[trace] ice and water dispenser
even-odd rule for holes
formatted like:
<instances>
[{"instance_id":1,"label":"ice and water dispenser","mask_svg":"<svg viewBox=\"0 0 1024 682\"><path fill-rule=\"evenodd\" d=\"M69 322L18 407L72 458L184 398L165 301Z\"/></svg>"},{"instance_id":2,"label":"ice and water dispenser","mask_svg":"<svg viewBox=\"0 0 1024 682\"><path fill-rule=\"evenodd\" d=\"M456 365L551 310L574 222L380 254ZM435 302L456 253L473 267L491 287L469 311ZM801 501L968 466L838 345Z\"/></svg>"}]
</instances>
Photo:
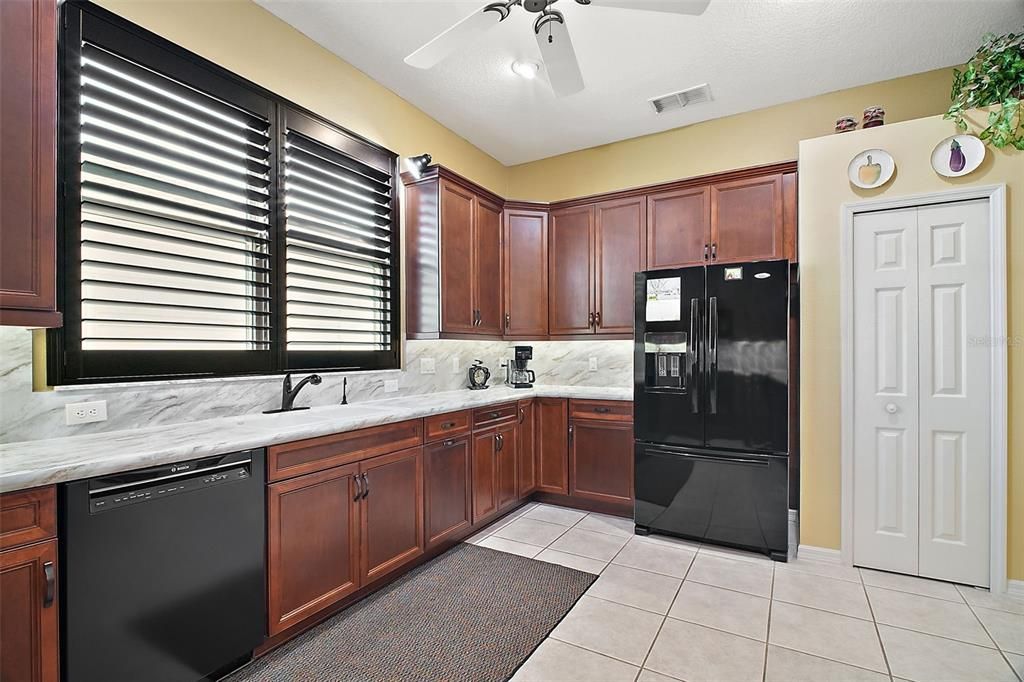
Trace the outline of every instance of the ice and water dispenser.
<instances>
[{"instance_id":1,"label":"ice and water dispenser","mask_svg":"<svg viewBox=\"0 0 1024 682\"><path fill-rule=\"evenodd\" d=\"M643 342L645 357L645 386L648 390L685 392L687 388L687 368L693 352L691 334L696 331L688 329L684 321L681 300L681 277L665 277L646 279L646 303L643 329Z\"/></svg>"}]
</instances>

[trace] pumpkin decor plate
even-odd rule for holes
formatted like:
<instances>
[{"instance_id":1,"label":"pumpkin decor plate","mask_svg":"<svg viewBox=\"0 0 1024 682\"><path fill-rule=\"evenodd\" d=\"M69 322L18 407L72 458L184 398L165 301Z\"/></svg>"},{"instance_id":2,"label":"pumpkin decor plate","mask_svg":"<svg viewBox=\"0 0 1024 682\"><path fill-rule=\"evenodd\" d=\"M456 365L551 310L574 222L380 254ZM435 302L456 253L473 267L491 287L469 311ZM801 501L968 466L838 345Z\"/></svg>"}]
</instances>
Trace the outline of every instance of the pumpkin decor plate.
<instances>
[{"instance_id":1,"label":"pumpkin decor plate","mask_svg":"<svg viewBox=\"0 0 1024 682\"><path fill-rule=\"evenodd\" d=\"M946 177L959 177L970 173L977 169L984 160L986 153L986 148L983 142L975 136L966 134L957 134L949 137L940 142L934 149L931 155L931 164L934 170L939 174Z\"/></svg>"},{"instance_id":2,"label":"pumpkin decor plate","mask_svg":"<svg viewBox=\"0 0 1024 682\"><path fill-rule=\"evenodd\" d=\"M868 149L855 156L851 161L848 168L848 174L850 182L857 187L864 189L872 189L882 186L891 179L895 170L895 162L889 153L881 149Z\"/></svg>"}]
</instances>

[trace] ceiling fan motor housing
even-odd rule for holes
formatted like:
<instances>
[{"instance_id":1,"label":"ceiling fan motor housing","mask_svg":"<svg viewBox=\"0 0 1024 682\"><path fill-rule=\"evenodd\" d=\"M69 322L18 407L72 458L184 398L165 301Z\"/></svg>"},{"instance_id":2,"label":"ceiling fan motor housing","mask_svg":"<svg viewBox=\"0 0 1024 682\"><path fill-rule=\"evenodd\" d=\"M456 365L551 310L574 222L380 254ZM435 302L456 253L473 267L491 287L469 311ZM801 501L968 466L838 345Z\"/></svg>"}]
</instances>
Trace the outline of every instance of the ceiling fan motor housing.
<instances>
[{"instance_id":1,"label":"ceiling fan motor housing","mask_svg":"<svg viewBox=\"0 0 1024 682\"><path fill-rule=\"evenodd\" d=\"M542 12L550 5L557 0L523 0L523 6L527 11L535 13Z\"/></svg>"}]
</instances>

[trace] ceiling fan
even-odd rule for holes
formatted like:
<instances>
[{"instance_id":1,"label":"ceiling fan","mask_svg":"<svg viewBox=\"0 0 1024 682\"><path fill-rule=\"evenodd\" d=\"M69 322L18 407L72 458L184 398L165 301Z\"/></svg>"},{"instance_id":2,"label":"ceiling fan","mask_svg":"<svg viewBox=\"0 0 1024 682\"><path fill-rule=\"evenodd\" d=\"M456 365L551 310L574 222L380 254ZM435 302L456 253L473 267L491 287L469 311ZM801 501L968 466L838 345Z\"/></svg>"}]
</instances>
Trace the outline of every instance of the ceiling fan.
<instances>
[{"instance_id":1,"label":"ceiling fan","mask_svg":"<svg viewBox=\"0 0 1024 682\"><path fill-rule=\"evenodd\" d=\"M488 4L438 35L406 57L404 61L411 66L423 69L431 68L462 46L473 41L487 30L505 20L515 6L521 6L527 11L537 14L533 29L553 91L559 97L570 95L582 90L584 85L578 62L565 22L563 13L552 7L560 0L508 0ZM704 12L710 0L574 0L581 5L698 15Z\"/></svg>"}]
</instances>

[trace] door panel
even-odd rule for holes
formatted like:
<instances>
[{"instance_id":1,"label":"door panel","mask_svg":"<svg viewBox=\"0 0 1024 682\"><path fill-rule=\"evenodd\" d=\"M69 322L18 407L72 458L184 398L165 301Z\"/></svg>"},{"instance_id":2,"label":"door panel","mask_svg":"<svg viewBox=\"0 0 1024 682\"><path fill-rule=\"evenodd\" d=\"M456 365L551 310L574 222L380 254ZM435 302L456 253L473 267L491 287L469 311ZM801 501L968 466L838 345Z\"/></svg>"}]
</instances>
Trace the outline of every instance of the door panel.
<instances>
[{"instance_id":1,"label":"door panel","mask_svg":"<svg viewBox=\"0 0 1024 682\"><path fill-rule=\"evenodd\" d=\"M578 419L574 420L569 454L570 470L570 495L612 503L631 503L633 499L633 478L634 450L633 431L631 423Z\"/></svg>"},{"instance_id":2,"label":"door panel","mask_svg":"<svg viewBox=\"0 0 1024 682\"><path fill-rule=\"evenodd\" d=\"M675 268L703 264L710 241L710 189L706 187L695 188L647 195L647 269Z\"/></svg>"},{"instance_id":3,"label":"door panel","mask_svg":"<svg viewBox=\"0 0 1024 682\"><path fill-rule=\"evenodd\" d=\"M501 251L502 229L502 208L477 197L474 227L474 247L475 307L479 313L479 325L475 328L478 334L501 335L504 322L502 306L502 262Z\"/></svg>"},{"instance_id":4,"label":"door panel","mask_svg":"<svg viewBox=\"0 0 1024 682\"><path fill-rule=\"evenodd\" d=\"M987 200L918 208L917 214L920 297L920 348L917 360L920 364L920 576L988 587L990 576L990 539L991 357L988 345L970 342L969 335L983 335L991 326L991 306L988 273L991 267Z\"/></svg>"},{"instance_id":5,"label":"door panel","mask_svg":"<svg viewBox=\"0 0 1024 682\"><path fill-rule=\"evenodd\" d=\"M471 507L471 445L468 435L460 438L445 440L425 446L424 452L425 504L425 527L426 547L430 548L457 535L472 524Z\"/></svg>"},{"instance_id":6,"label":"door panel","mask_svg":"<svg viewBox=\"0 0 1024 682\"><path fill-rule=\"evenodd\" d=\"M593 332L589 317L594 310L593 240L594 206L586 206L553 212L550 219L549 238L549 334L588 334Z\"/></svg>"},{"instance_id":7,"label":"door panel","mask_svg":"<svg viewBox=\"0 0 1024 682\"><path fill-rule=\"evenodd\" d=\"M57 539L0 552L0 652L0 679L13 682L57 682L59 674L58 605L56 564L57 560ZM52 598L47 601L47 565L51 573Z\"/></svg>"},{"instance_id":8,"label":"door panel","mask_svg":"<svg viewBox=\"0 0 1024 682\"><path fill-rule=\"evenodd\" d=\"M740 262L784 258L782 175L778 174L714 184L711 188L711 235L713 259L717 262Z\"/></svg>"},{"instance_id":9,"label":"door panel","mask_svg":"<svg viewBox=\"0 0 1024 682\"><path fill-rule=\"evenodd\" d=\"M362 575L365 585L423 554L424 544L422 447L417 447L364 461L360 465L364 489L361 505L362 529Z\"/></svg>"},{"instance_id":10,"label":"door panel","mask_svg":"<svg viewBox=\"0 0 1024 682\"><path fill-rule=\"evenodd\" d=\"M474 303L473 299L474 265L473 225L475 197L471 192L458 185L442 180L440 184L441 258L441 332L472 333L476 330L474 324Z\"/></svg>"},{"instance_id":11,"label":"door panel","mask_svg":"<svg viewBox=\"0 0 1024 682\"><path fill-rule=\"evenodd\" d=\"M515 504L518 499L516 436L517 427L514 423L497 429L499 440L496 447L497 503L499 511L503 510Z\"/></svg>"},{"instance_id":12,"label":"door panel","mask_svg":"<svg viewBox=\"0 0 1024 682\"><path fill-rule=\"evenodd\" d=\"M617 334L631 333L633 329L633 286L635 273L644 270L645 247L646 202L642 197L618 201L602 202L596 206L595 253L595 310L598 314L596 329L597 333Z\"/></svg>"},{"instance_id":13,"label":"door panel","mask_svg":"<svg viewBox=\"0 0 1024 682\"><path fill-rule=\"evenodd\" d=\"M351 464L267 485L268 525L268 602L269 634L274 635L349 595L360 586L359 563L359 507L356 501L358 464Z\"/></svg>"},{"instance_id":14,"label":"door panel","mask_svg":"<svg viewBox=\"0 0 1024 682\"><path fill-rule=\"evenodd\" d=\"M918 340L917 304L918 293L916 208L856 216L854 227L854 301L853 346L856 359L854 383L854 561L857 565L917 575L918 567Z\"/></svg>"},{"instance_id":15,"label":"door panel","mask_svg":"<svg viewBox=\"0 0 1024 682\"><path fill-rule=\"evenodd\" d=\"M516 446L518 461L518 498L525 498L536 490L536 475L535 452L536 428L536 409L534 400L519 401L520 419L516 432Z\"/></svg>"},{"instance_id":16,"label":"door panel","mask_svg":"<svg viewBox=\"0 0 1024 682\"><path fill-rule=\"evenodd\" d=\"M558 398L538 398L537 405L538 452L536 457L537 471L537 490L568 495L568 416L567 400Z\"/></svg>"},{"instance_id":17,"label":"door panel","mask_svg":"<svg viewBox=\"0 0 1024 682\"><path fill-rule=\"evenodd\" d=\"M472 470L473 523L475 524L496 512L498 503L496 460L496 450L497 444L495 431L490 430L474 435L472 454L473 459Z\"/></svg>"},{"instance_id":18,"label":"door panel","mask_svg":"<svg viewBox=\"0 0 1024 682\"><path fill-rule=\"evenodd\" d=\"M506 321L504 332L505 336L546 336L548 331L548 217L545 211L522 211L508 209L504 216L504 294Z\"/></svg>"}]
</instances>

